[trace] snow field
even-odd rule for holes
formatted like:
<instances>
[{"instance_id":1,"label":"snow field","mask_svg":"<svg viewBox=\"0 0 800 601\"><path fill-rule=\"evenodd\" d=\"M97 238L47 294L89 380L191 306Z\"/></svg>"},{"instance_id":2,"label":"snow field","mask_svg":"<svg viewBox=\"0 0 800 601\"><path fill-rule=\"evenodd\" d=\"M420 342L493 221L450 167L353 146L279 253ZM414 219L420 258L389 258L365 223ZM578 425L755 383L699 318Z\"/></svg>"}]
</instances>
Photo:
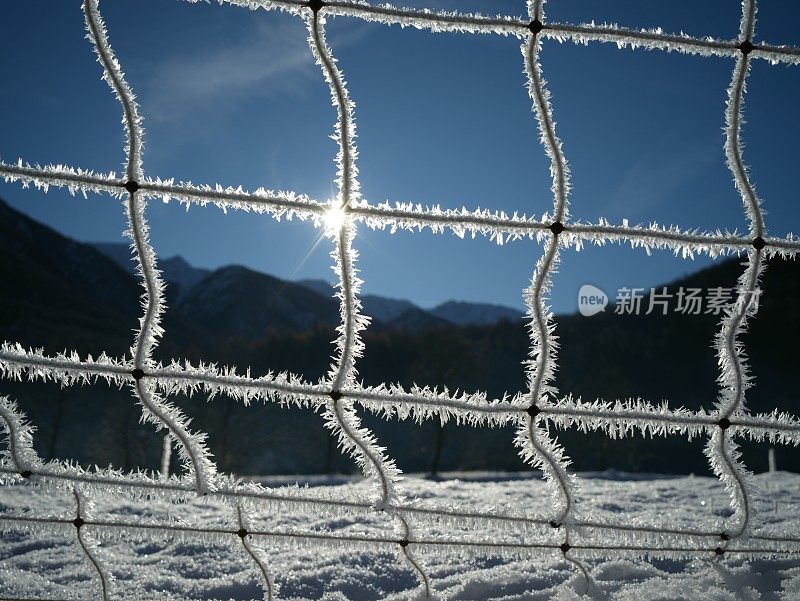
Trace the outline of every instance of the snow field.
<instances>
[{"instance_id":1,"label":"snow field","mask_svg":"<svg viewBox=\"0 0 800 601\"><path fill-rule=\"evenodd\" d=\"M435 597L464 600L499 599L503 600L601 598L626 599L792 599L800 595L800 557L716 557L707 552L658 554L605 551L602 558L571 551L589 570L592 580L587 591L586 578L555 549L492 553L478 549L414 549L427 570ZM99 543L95 556L113 576L110 598L236 600L265 598L257 566L246 554L238 537L226 533L210 545L205 538L153 530L146 535L106 531L88 525L83 527L84 537ZM264 553L280 599L372 600L417 598L420 591L418 580L393 543L376 549L364 543L305 544L276 537L253 536L250 543ZM646 477L600 474L583 475L580 515L623 522L644 522L670 527L715 526L731 514L725 491L717 479L701 477ZM0 597L94 599L96 575L76 545L73 527L43 535L0 522ZM518 510L534 515L547 510L549 499L545 483L537 479L487 475L472 482L466 474L459 479L436 482L413 476L406 480L408 492L427 505ZM133 523L170 523L230 529L236 520L233 507L203 498L183 503L130 501L111 497L96 501L91 517L100 520L120 518ZM307 511L274 513L249 507L250 528L286 532L323 532L380 537L395 531L390 519L373 512L329 516ZM756 476L762 495L755 499L762 524L753 533L777 535L800 527L800 475L778 472ZM38 516L74 517L75 501L67 495L44 493L24 484L0 488L0 515L21 515L23 508ZM555 536L549 528L535 527L514 531L488 523L478 529L452 529L452 525L428 521L417 527L420 538L435 540L461 538L496 541L548 541ZM368 494L368 483L363 481L328 486L334 495ZM589 533L574 540L591 540Z\"/></svg>"}]
</instances>

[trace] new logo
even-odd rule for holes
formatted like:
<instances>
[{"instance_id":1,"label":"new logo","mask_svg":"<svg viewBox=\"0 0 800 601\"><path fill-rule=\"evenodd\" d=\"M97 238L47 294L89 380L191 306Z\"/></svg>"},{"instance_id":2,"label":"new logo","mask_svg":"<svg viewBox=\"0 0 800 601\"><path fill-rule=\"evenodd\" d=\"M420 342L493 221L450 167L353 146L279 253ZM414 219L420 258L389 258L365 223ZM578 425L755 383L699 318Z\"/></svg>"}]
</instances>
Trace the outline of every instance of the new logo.
<instances>
[{"instance_id":1,"label":"new logo","mask_svg":"<svg viewBox=\"0 0 800 601\"><path fill-rule=\"evenodd\" d=\"M587 317L592 316L604 310L608 303L608 297L604 291L590 284L585 284L579 289L578 300L578 305L579 311L582 315Z\"/></svg>"}]
</instances>

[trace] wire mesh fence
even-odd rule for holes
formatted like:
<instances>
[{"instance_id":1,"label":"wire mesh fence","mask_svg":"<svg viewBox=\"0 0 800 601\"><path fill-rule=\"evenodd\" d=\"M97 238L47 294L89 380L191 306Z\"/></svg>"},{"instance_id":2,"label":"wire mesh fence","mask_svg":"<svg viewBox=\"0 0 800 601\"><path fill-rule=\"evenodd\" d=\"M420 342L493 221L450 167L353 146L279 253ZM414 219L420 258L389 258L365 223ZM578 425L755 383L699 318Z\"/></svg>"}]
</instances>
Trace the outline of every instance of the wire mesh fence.
<instances>
[{"instance_id":1,"label":"wire mesh fence","mask_svg":"<svg viewBox=\"0 0 800 601\"><path fill-rule=\"evenodd\" d=\"M800 48L754 42L756 1L743 0L739 38L729 41L595 24L572 25L546 21L542 1L530 0L526 19L373 5L356 1L226 0L230 5L288 12L306 22L309 46L328 84L336 113L337 196L327 203L296 193L190 184L148 177L143 169L143 117L112 49L96 0L84 0L86 30L105 78L121 105L127 141L123 174L103 174L61 165L0 164L4 180L43 188L64 187L73 193L105 193L122 200L143 289L141 322L128 357L82 357L73 352L51 355L7 341L0 348L0 374L7 379L53 381L65 387L102 381L131 389L147 421L174 439L186 470L183 476L97 469L40 460L33 447L33 430L12 400L0 398L0 420L9 445L0 463L1 481L68 493L74 500L74 515L57 517L10 511L0 514L0 528L71 535L96 574L97 593L107 599L119 594L95 538L137 536L195 537L210 543L237 537L261 578L265 598L274 598L275 586L262 545L270 541L299 541L314 545L349 543L396 550L418 577L423 594L432 594L432 583L415 550L431 547L517 553L554 549L589 578L581 559L617 553L644 555L791 555L800 553L800 535L761 533L753 507L754 482L737 451L736 438L792 445L800 444L800 421L785 413L750 414L744 401L749 378L740 336L758 308L750 300L760 293L759 278L771 256L794 257L800 252L800 239L768 236L761 204L742 160L741 139L743 91L751 61L800 64ZM354 104L325 35L326 18L339 16L430 30L506 35L520 39L528 86L543 146L551 162L553 209L540 220L488 210L446 210L399 203L372 204L360 195L356 162ZM545 40L604 43L734 59L725 117L726 159L749 224L748 234L680 230L676 227L615 225L603 220L591 224L572 220L569 211L569 165L555 128L552 107L537 54ZM331 240L341 318L333 361L326 377L315 383L288 372L254 377L230 367L174 361L164 366L151 358L160 338L165 288L149 238L145 207L152 198L312 220ZM377 229L469 233L493 240L529 238L544 247L525 295L531 338L526 390L499 398L420 387L366 386L357 381L357 359L367 351L360 335L369 322L361 313L360 285L353 242L358 224ZM558 343L546 298L561 251L587 242L625 242L646 251L663 247L683 256L747 254L747 264L738 282L737 300L727 307L715 341L720 366L719 397L713 409L692 411L637 401L581 401L554 389ZM731 517L690 529L643 521L614 522L582 514L575 501L580 498L579 480L570 472L567 453L549 432L552 426L600 431L613 438L638 434L707 437L705 454L730 497ZM552 496L547 514L435 505L404 496L400 471L358 416L357 407L393 419L438 420L490 426L515 425L520 456L544 473ZM180 393L228 396L242 402L289 403L318 410L340 445L354 457L373 486L367 498L340 491L265 487L218 473L202 432L193 432L185 415L168 398ZM89 501L115 494L134 499L179 500L198 495L218 499L234 510L229 527L95 515ZM321 531L248 528L248 511L257 508L360 514L376 512L386 517L388 530L382 535L354 535ZM530 541L498 540L463 531L489 523L530 534ZM423 528L433 520L455 526L448 537L428 536Z\"/></svg>"}]
</instances>

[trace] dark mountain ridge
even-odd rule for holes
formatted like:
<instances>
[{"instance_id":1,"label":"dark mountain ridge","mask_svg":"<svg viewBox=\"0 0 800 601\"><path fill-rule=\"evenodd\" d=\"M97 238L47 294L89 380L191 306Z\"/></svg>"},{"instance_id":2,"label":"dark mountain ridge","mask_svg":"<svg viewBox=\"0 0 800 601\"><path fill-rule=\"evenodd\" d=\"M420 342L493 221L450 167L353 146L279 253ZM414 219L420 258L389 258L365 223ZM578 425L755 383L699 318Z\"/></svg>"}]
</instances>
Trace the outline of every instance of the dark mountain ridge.
<instances>
[{"instance_id":1,"label":"dark mountain ridge","mask_svg":"<svg viewBox=\"0 0 800 601\"><path fill-rule=\"evenodd\" d=\"M395 299L373 294L361 294L360 298L364 314L369 315L376 327L384 327L417 330L450 324L461 325L490 325L506 319L512 321L521 319L524 314L516 309L499 305L458 301L448 301L429 310L423 309L408 300ZM248 286L245 282L233 283L237 276L248 279L250 284L269 288L278 279L274 276L239 266L227 266L215 271L191 266L181 255L158 260L163 279L168 283L167 297L173 305L180 306L201 282L218 271L229 270L224 274L219 274L228 285L234 285L240 288ZM335 287L327 281L310 279L296 282L285 282L280 289L289 288L293 290L294 302L285 305L279 302L276 310L280 312L292 308L305 316L296 323L286 314L274 321L283 327L298 328L310 327L315 321L310 317L319 309L319 323L331 323L327 308L319 305L318 300L311 297L303 298L294 287L299 286L329 300L335 296ZM93 247L109 257L130 274L135 275L135 263L132 259L130 247L124 243L92 243ZM270 280L257 283L259 278L255 274L261 275ZM240 271L230 272L229 267L241 267ZM307 307L304 300L309 302Z\"/></svg>"},{"instance_id":2,"label":"dark mountain ridge","mask_svg":"<svg viewBox=\"0 0 800 601\"><path fill-rule=\"evenodd\" d=\"M90 245L77 243L30 219L0 202L0 275L5 286L0 298L0 338L55 353L68 348L96 356L104 350L113 355L127 354L139 319L141 287L129 271ZM302 284L284 281L237 265L207 273L183 295L171 298L164 322L166 333L157 351L158 359L185 358L251 368L253 374L287 370L315 381L328 371L338 317L337 301ZM556 318L560 347L556 383L560 391L590 400L640 397L655 404L667 398L671 407L712 408L719 392L717 358L711 342L719 328L720 315L617 315L609 309L590 318L567 314ZM492 398L527 387L524 368L531 343L522 320L504 320L486 325L457 326L444 320L394 328L377 320L364 334L367 351L357 365L366 384L392 382L486 391ZM0 393L15 397L39 429L36 446L45 457L71 458L85 464L158 467L160 442L150 426L138 424L139 410L127 389L120 391L100 384L62 389L55 384L0 382ZM239 473L281 473L349 471L353 463L339 455L316 412L257 403L247 407L221 396L208 403L202 395L174 399L193 419L196 427L209 432L209 443L223 470ZM743 337L756 385L747 391L747 405L755 414L778 409L798 415L800 407L790 376L798 364L800 270L796 262L772 258L764 277L760 310ZM514 428L471 428L450 423L443 428L430 419L421 425L382 419L360 412L404 470L473 469L525 469L513 446ZM635 435L621 442L571 429L556 433L578 470L615 469L682 473L707 471L701 439L689 444L683 435L651 440ZM742 271L741 259L727 260L666 285L673 295L681 287L733 287ZM764 446L744 445L747 464L759 470L767 465ZM783 469L800 469L800 459L792 448L778 447L778 466ZM413 309L399 314L399 319L415 320Z\"/></svg>"},{"instance_id":3,"label":"dark mountain ridge","mask_svg":"<svg viewBox=\"0 0 800 601\"><path fill-rule=\"evenodd\" d=\"M320 324L332 327L339 323L339 304L333 299L324 297L302 286L251 270L245 267L233 265L215 270L187 292L175 307L195 321L207 324L210 331L221 338L259 339L270 329L302 331Z\"/></svg>"}]
</instances>

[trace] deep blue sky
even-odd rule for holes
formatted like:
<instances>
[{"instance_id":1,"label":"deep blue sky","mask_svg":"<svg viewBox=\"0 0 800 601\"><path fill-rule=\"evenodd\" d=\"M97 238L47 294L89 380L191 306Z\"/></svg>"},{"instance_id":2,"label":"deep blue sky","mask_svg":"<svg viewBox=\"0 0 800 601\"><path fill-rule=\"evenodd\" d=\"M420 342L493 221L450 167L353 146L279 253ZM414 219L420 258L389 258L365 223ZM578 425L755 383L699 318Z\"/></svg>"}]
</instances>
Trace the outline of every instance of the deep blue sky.
<instances>
[{"instance_id":1,"label":"deep blue sky","mask_svg":"<svg viewBox=\"0 0 800 601\"><path fill-rule=\"evenodd\" d=\"M335 116L321 72L311 58L302 21L284 14L175 0L104 0L101 5L112 45L140 102L146 131L144 163L146 174L204 183L294 190L322 200L331 197L336 146L330 138ZM362 190L367 199L514 210L538 216L551 208L549 165L540 143L525 83L519 39L494 36L430 33L339 18L328 23L328 38L355 102ZM684 227L746 229L741 203L724 163L723 111L734 60L630 49L595 43L585 46L546 40L540 58L553 98L557 128L572 170L572 219L670 223ZM55 162L103 171L121 170L123 144L120 108L104 81L84 32L80 0L4 0L0 52L4 84L0 100L0 156L4 161ZM500 247L484 238L465 242L451 235L375 232L361 227L356 241L366 292L410 299L427 307L451 298L522 306L522 291L542 250L536 241L519 241ZM286 223L259 216L156 202L148 210L156 249L163 257L180 254L199 267L241 263L285 278L332 277L326 241L303 262L319 234L309 222ZM798 183L800 120L800 68L754 60L745 103L744 156L765 206L770 235L800 234ZM555 0L547 5L548 19L574 22L594 20L728 38L738 35L739 0L667 1ZM651 286L697 269L709 260L689 262L662 252L649 257L641 250L610 246L565 252L551 299L555 311L573 311L578 287L587 281L602 286L611 296L619 286ZM121 206L108 196L70 197L65 191L23 191L18 184L0 184L0 195L29 215L83 242L119 240L124 224ZM800 46L800 2L761 2L756 38ZM524 1L458 2L454 0L414 4L522 15Z\"/></svg>"}]
</instances>

